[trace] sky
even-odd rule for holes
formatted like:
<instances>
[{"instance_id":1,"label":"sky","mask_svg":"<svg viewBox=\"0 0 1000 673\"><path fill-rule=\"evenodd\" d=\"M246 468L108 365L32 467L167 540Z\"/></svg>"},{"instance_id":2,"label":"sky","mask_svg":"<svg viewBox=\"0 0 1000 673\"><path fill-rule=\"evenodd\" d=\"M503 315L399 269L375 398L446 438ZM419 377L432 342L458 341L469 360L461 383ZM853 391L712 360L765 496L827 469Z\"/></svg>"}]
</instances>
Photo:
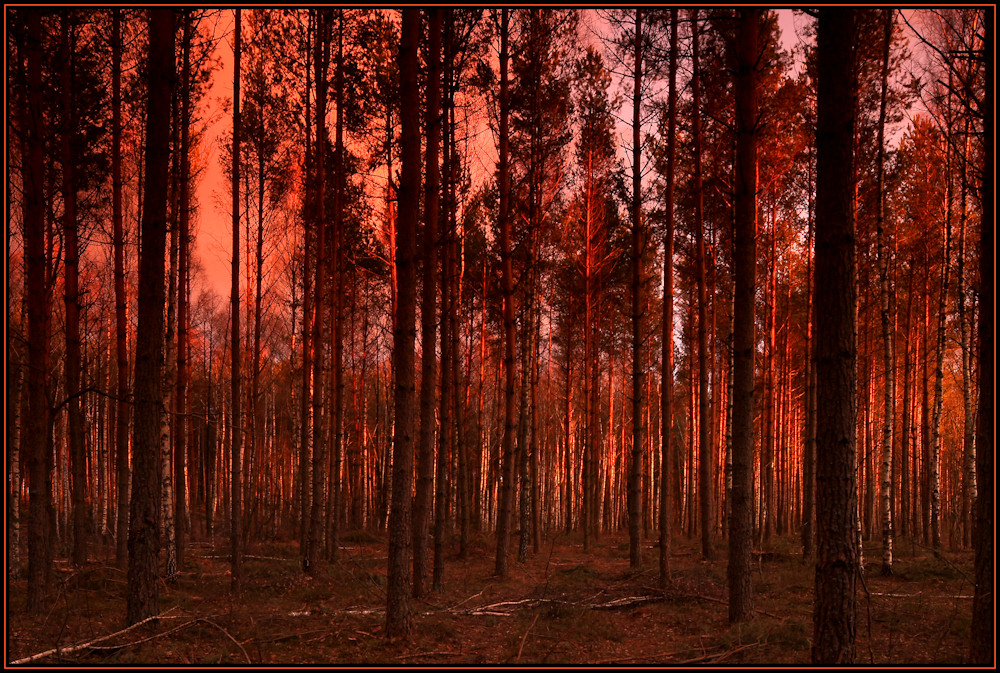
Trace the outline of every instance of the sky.
<instances>
[{"instance_id":1,"label":"sky","mask_svg":"<svg viewBox=\"0 0 1000 673\"><path fill-rule=\"evenodd\" d=\"M195 251L202 264L201 287L212 291L223 298L229 295L231 283L231 250L232 244L230 198L219 159L219 144L221 136L230 131L232 122L231 113L221 114L207 114L213 121L207 128L202 150L206 164L201 182L197 188L198 200L201 205L200 222ZM214 72L212 87L203 105L218 111L232 95L233 65L232 43L234 12L223 10L214 24L215 35L219 41L215 53L222 66ZM802 13L796 13L789 9L778 9L783 49L801 55L807 26L813 20ZM592 43L599 43L594 30L600 30L601 21L594 10L583 10L586 15L581 23L582 39ZM619 144L622 155L630 139L630 131L621 128L619 135L623 138ZM483 162L495 161L495 150L490 148L481 153ZM483 142L493 143L492 134L479 134ZM631 110L623 108L619 115L625 119L631 118ZM796 59L795 69L801 68L801 59ZM489 173L493 167L484 167Z\"/></svg>"}]
</instances>

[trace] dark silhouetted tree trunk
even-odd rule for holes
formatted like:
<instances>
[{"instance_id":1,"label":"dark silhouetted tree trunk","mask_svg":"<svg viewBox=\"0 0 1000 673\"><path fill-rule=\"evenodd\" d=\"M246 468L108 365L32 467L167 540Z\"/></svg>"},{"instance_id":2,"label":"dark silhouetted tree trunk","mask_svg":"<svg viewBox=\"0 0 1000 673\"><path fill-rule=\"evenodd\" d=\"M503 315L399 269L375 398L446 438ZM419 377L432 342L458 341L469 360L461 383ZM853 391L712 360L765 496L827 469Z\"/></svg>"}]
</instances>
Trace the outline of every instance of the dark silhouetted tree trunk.
<instances>
[{"instance_id":1,"label":"dark silhouetted tree trunk","mask_svg":"<svg viewBox=\"0 0 1000 673\"><path fill-rule=\"evenodd\" d=\"M413 597L421 597L426 590L429 571L429 531L434 492L435 393L437 385L437 362L436 341L437 319L437 227L440 191L438 150L440 139L440 76L441 10L432 9L427 11L429 22L427 99L425 122L427 136L424 223L422 247L424 261L421 312L421 393L419 403L419 419L417 484L413 512Z\"/></svg>"},{"instance_id":2,"label":"dark silhouetted tree trunk","mask_svg":"<svg viewBox=\"0 0 1000 673\"><path fill-rule=\"evenodd\" d=\"M386 634L388 638L404 637L409 634L412 622L409 600L410 589L411 515L413 471L414 417L414 343L415 339L416 233L419 210L420 173L419 96L417 81L420 17L417 8L407 8L402 11L402 31L399 51L400 75L401 162L402 168L399 190L399 217L396 241L398 290L392 362L395 373L394 402L395 407L392 496L389 529Z\"/></svg>"},{"instance_id":3,"label":"dark silhouetted tree trunk","mask_svg":"<svg viewBox=\"0 0 1000 673\"><path fill-rule=\"evenodd\" d=\"M62 15L62 69L61 73L63 126L61 143L62 155L63 202L64 291L66 353L64 366L68 412L70 468L72 479L72 562L79 567L86 563L87 529L86 482L86 458L84 441L83 414L80 397L81 359L79 268L80 255L77 215L76 170L72 139L74 122L73 91L74 29L71 25L71 11Z\"/></svg>"},{"instance_id":4,"label":"dark silhouetted tree trunk","mask_svg":"<svg viewBox=\"0 0 1000 673\"><path fill-rule=\"evenodd\" d=\"M671 30L670 37L668 107L667 164L666 168L664 201L665 215L664 250L661 397L661 434L659 524L659 582L661 588L666 588L670 575L671 510L670 459L672 452L673 402L673 305L674 269L673 265L674 249L674 199L676 140L677 85L676 80L678 56L678 9L672 8L670 15Z\"/></svg>"},{"instance_id":5,"label":"dark silhouetted tree trunk","mask_svg":"<svg viewBox=\"0 0 1000 673\"><path fill-rule=\"evenodd\" d=\"M734 282L735 286L733 340L734 355L732 424L733 442L732 456L733 466L732 493L729 508L729 546L728 577L730 622L750 620L753 613L753 592L751 559L753 526L754 370L755 332L754 313L756 257L758 100L757 86L760 9L741 9L735 48L736 79L735 83L737 136L735 178Z\"/></svg>"},{"instance_id":6,"label":"dark silhouetted tree trunk","mask_svg":"<svg viewBox=\"0 0 1000 673\"><path fill-rule=\"evenodd\" d=\"M117 480L116 558L119 567L125 567L127 560L129 469L128 431L129 427L128 381L127 316L124 264L124 237L122 215L121 129L121 66L122 50L121 27L121 9L113 11L112 42L112 96L113 100L112 123L112 199L116 332L116 382L117 404L114 454L116 458Z\"/></svg>"},{"instance_id":7,"label":"dark silhouetted tree trunk","mask_svg":"<svg viewBox=\"0 0 1000 673\"><path fill-rule=\"evenodd\" d=\"M857 448L856 444L857 384L855 221L854 205L855 185L854 134L857 102L856 46L856 9L821 9L818 21L817 44L818 56L816 274L815 283L817 391L817 552L812 663L819 665L849 665L855 662L856 618L856 584L859 571L857 541Z\"/></svg>"},{"instance_id":8,"label":"dark silhouetted tree trunk","mask_svg":"<svg viewBox=\"0 0 1000 673\"><path fill-rule=\"evenodd\" d=\"M980 249L979 388L980 395L976 461L978 488L974 542L976 583L973 606L970 663L983 666L995 665L995 621L994 578L995 492L994 456L995 314L995 231L993 226L995 214L995 190L989 178L995 171L994 128L994 59L993 10L984 10L985 37L983 43L986 87L980 112L983 120L983 166L980 178L980 196L982 220Z\"/></svg>"},{"instance_id":9,"label":"dark silhouetted tree trunk","mask_svg":"<svg viewBox=\"0 0 1000 673\"><path fill-rule=\"evenodd\" d=\"M641 568L641 496L640 489L643 437L643 426L642 417L645 364L642 344L645 337L643 296L642 259L645 246L645 234L641 208L642 200L641 132L642 48L642 10L637 8L635 12L633 69L632 170L632 276L631 280L632 300L631 315L632 323L632 448L627 493L628 507L630 568Z\"/></svg>"},{"instance_id":10,"label":"dark silhouetted tree trunk","mask_svg":"<svg viewBox=\"0 0 1000 673\"><path fill-rule=\"evenodd\" d=\"M27 411L22 440L21 454L27 465L29 493L27 610L31 613L41 612L45 606L44 596L48 583L52 557L48 512L51 501L51 487L46 465L47 435L50 431L47 392L49 353L49 296L46 289L47 257L45 242L44 185L43 161L44 151L41 64L41 12L31 11L27 13L26 65L28 90L21 121L25 136L23 161L24 223L28 333Z\"/></svg>"},{"instance_id":11,"label":"dark silhouetted tree trunk","mask_svg":"<svg viewBox=\"0 0 1000 673\"><path fill-rule=\"evenodd\" d=\"M241 573L242 561L241 536L242 532L241 437L242 428L241 407L241 344L240 321L239 255L240 205L240 142L241 126L240 93L241 17L241 9L235 9L235 20L233 98L232 163L232 237L231 340L231 398L232 412L230 433L231 443L231 528L230 532L231 554L231 585L233 594L239 594L241 590Z\"/></svg>"},{"instance_id":12,"label":"dark silhouetted tree trunk","mask_svg":"<svg viewBox=\"0 0 1000 673\"><path fill-rule=\"evenodd\" d=\"M502 465L501 470L500 502L497 524L497 544L495 574L502 578L506 578L508 571L508 556L511 520L513 506L514 458L514 322L511 250L510 195L508 154L509 138L509 86L508 71L510 58L508 49L509 29L509 10L502 9L500 23L500 53L499 57L500 75L499 110L499 216L502 274L504 340L503 370L505 375L504 394L504 423L501 454Z\"/></svg>"},{"instance_id":13,"label":"dark silhouetted tree trunk","mask_svg":"<svg viewBox=\"0 0 1000 673\"><path fill-rule=\"evenodd\" d=\"M714 466L713 453L710 437L709 394L708 376L709 372L707 337L708 332L706 276L706 254L704 236L703 198L701 156L702 139L699 82L699 50L697 10L693 10L692 17L693 50L692 63L693 127L694 159L695 223L697 268L698 316L699 406L699 478L698 495L700 508L702 556L707 560L715 559L712 542L713 518L713 504L712 471Z\"/></svg>"},{"instance_id":14,"label":"dark silhouetted tree trunk","mask_svg":"<svg viewBox=\"0 0 1000 673\"><path fill-rule=\"evenodd\" d=\"M159 435L162 408L161 377L163 342L164 274L169 151L170 104L174 77L174 15L172 9L152 9L149 20L149 49L147 131L145 154L145 188L143 198L134 397L135 403L133 433L133 476L131 488L127 583L127 623L132 624L158 613L158 574L161 461Z\"/></svg>"}]
</instances>

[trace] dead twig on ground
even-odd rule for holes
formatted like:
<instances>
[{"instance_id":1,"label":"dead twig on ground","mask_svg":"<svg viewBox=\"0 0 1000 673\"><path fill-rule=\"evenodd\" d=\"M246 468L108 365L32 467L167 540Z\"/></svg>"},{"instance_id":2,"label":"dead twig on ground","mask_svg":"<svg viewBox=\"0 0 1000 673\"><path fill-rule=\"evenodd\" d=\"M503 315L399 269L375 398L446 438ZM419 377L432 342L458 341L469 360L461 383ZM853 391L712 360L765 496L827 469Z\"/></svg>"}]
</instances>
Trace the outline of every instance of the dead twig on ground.
<instances>
[{"instance_id":1,"label":"dead twig on ground","mask_svg":"<svg viewBox=\"0 0 1000 673\"><path fill-rule=\"evenodd\" d=\"M151 616L123 629L113 633L93 639L83 643L65 648L61 648L57 647L22 659L10 662L10 665L19 665L31 663L52 655L63 655L85 649L96 643L118 636L135 629L144 624L162 617L177 608L175 607L159 615Z\"/></svg>"},{"instance_id":2,"label":"dead twig on ground","mask_svg":"<svg viewBox=\"0 0 1000 673\"><path fill-rule=\"evenodd\" d=\"M514 663L519 663L527 637L537 621L541 613L536 613L535 617L522 638L516 659Z\"/></svg>"},{"instance_id":3,"label":"dead twig on ground","mask_svg":"<svg viewBox=\"0 0 1000 673\"><path fill-rule=\"evenodd\" d=\"M248 664L252 664L251 659L242 644L237 640L225 629L213 621L207 619L199 618L198 621L209 625L219 630L237 645L245 657Z\"/></svg>"}]
</instances>

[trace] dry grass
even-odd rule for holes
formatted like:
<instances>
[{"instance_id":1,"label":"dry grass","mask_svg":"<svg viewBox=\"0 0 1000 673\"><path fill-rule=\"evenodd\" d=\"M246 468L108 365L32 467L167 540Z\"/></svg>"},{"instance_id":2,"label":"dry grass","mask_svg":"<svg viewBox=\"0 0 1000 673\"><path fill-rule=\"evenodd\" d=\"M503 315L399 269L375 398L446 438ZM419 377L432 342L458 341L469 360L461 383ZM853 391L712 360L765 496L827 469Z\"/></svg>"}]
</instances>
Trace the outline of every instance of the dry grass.
<instances>
[{"instance_id":1,"label":"dry grass","mask_svg":"<svg viewBox=\"0 0 1000 673\"><path fill-rule=\"evenodd\" d=\"M756 618L747 624L730 625L727 620L724 558L711 564L701 561L695 542L675 539L671 588L663 594L656 589L656 550L650 540L646 545L644 570L630 572L622 536L602 537L586 555L579 537L557 536L523 564L511 562L511 577L503 582L493 576L493 541L487 537L474 541L468 560L448 557L445 589L414 603L414 631L408 641L387 642L382 634L385 598L386 543L383 537L361 532L344 536L341 562L324 567L321 579L301 574L296 545L275 543L253 549L246 563L244 596L235 600L229 593L228 564L223 550L193 545L185 571L172 583L161 585L161 607L168 617L82 651L48 657L37 664L114 665L145 664L246 665L248 657L253 664L424 665L531 664L808 664L811 640L813 565L804 563L792 539L776 540L760 557L754 574ZM858 597L858 664L963 664L970 632L972 553L947 553L939 557L915 545L901 544L894 577L883 578L873 563ZM24 613L24 580L13 583L8 600L8 662L56 647L69 647L123 628L125 574L99 562L77 571L57 563L48 612L36 616Z\"/></svg>"}]
</instances>

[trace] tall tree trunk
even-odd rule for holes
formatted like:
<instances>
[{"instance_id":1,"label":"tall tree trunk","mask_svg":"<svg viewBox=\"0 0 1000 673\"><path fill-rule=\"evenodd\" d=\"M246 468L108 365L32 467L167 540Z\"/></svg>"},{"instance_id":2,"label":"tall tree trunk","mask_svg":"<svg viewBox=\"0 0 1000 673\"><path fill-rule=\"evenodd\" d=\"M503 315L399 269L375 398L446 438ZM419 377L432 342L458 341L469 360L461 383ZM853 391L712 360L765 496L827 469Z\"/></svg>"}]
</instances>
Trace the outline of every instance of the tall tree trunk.
<instances>
[{"instance_id":1,"label":"tall tree trunk","mask_svg":"<svg viewBox=\"0 0 1000 673\"><path fill-rule=\"evenodd\" d=\"M816 354L817 358L817 552L812 663L819 665L853 665L855 658L856 583L859 571L857 542L856 343L855 191L854 131L857 100L857 78L855 61L856 9L821 9L818 22L817 175L816 266L815 304L817 309Z\"/></svg>"},{"instance_id":2,"label":"tall tree trunk","mask_svg":"<svg viewBox=\"0 0 1000 673\"><path fill-rule=\"evenodd\" d=\"M699 82L699 59L697 10L692 11L693 54L692 59L692 68L694 168L696 254L697 258L699 398L699 483L698 490L701 526L701 551L705 560L713 560L715 555L712 542L713 518L713 506L712 471L714 466L713 449L710 439L710 434L707 331L706 255L704 237L703 194L701 160L702 139Z\"/></svg>"},{"instance_id":3,"label":"tall tree trunk","mask_svg":"<svg viewBox=\"0 0 1000 673\"><path fill-rule=\"evenodd\" d=\"M803 559L807 559L813 555L815 540L816 481L816 376L814 341L815 305L813 300L814 276L813 254L814 248L814 226L813 179L812 160L810 156L808 171L808 185L807 282L807 307L806 350L805 357L807 372L805 408L805 432L803 452L803 490L802 533ZM810 155L814 144L810 141Z\"/></svg>"},{"instance_id":4,"label":"tall tree trunk","mask_svg":"<svg viewBox=\"0 0 1000 673\"><path fill-rule=\"evenodd\" d=\"M429 27L428 51L425 57L428 63L427 96L425 123L427 137L424 224L422 247L424 260L421 311L421 392L419 403L418 466L416 493L413 505L413 596L419 598L426 592L429 572L429 533L434 491L435 396L437 384L437 363L436 340L437 318L437 225L440 193L439 164L438 154L440 138L440 75L441 9L429 9L428 13Z\"/></svg>"},{"instance_id":5,"label":"tall tree trunk","mask_svg":"<svg viewBox=\"0 0 1000 673\"><path fill-rule=\"evenodd\" d=\"M186 476L187 454L187 400L188 372L189 274L190 168L189 148L190 144L190 54L192 35L191 15L188 9L184 12L181 130L181 169L179 229L177 344L177 385L175 393L174 420L174 488L176 561L179 569L183 569L184 561L187 512L187 480Z\"/></svg>"},{"instance_id":6,"label":"tall tree trunk","mask_svg":"<svg viewBox=\"0 0 1000 673\"><path fill-rule=\"evenodd\" d=\"M146 186L143 197L134 398L135 402L133 433L133 476L131 488L127 583L127 623L132 624L158 613L159 493L161 471L159 457L159 429L162 400L160 375L163 356L164 275L169 146L170 107L174 75L174 17L172 9L152 9L149 18L149 51L147 123L145 162Z\"/></svg>"},{"instance_id":7,"label":"tall tree trunk","mask_svg":"<svg viewBox=\"0 0 1000 673\"><path fill-rule=\"evenodd\" d=\"M952 177L952 151L950 141L947 146L946 173L945 236L941 275L941 284L938 301L935 346L933 397L933 406L931 411L929 435L929 494L931 546L938 551L942 545L941 530L941 419L943 407L943 392L945 345L947 317L947 303L950 269L950 262L953 178ZM951 126L950 93L947 115L948 115L946 136L951 136Z\"/></svg>"},{"instance_id":8,"label":"tall tree trunk","mask_svg":"<svg viewBox=\"0 0 1000 673\"><path fill-rule=\"evenodd\" d=\"M877 227L880 282L880 308L883 348L883 364L885 373L883 407L881 496L882 535L883 541L881 573L889 577L893 571L893 526L891 500L893 429L895 418L894 399L894 347L891 326L889 276L889 260L887 234L885 230L885 187L884 134L886 118L889 60L894 10L884 10L884 24L879 123L877 137Z\"/></svg>"},{"instance_id":9,"label":"tall tree trunk","mask_svg":"<svg viewBox=\"0 0 1000 673\"><path fill-rule=\"evenodd\" d=\"M46 281L48 260L45 242L44 127L41 68L42 52L41 16L39 12L31 11L27 13L27 42L22 46L26 53L27 97L22 111L21 126L26 137L22 162L22 176L24 196L23 214L26 272L25 288L28 320L27 413L20 452L27 464L29 493L27 610L32 614L42 611L51 568L52 550L50 543L48 512L52 498L50 476L46 468L47 435L51 433L47 394L50 318L49 295Z\"/></svg>"},{"instance_id":10,"label":"tall tree trunk","mask_svg":"<svg viewBox=\"0 0 1000 673\"><path fill-rule=\"evenodd\" d=\"M299 532L300 550L303 570L308 570L308 530L311 512L311 482L310 475L312 444L312 390L313 344L311 337L314 307L314 298L312 290L314 233L313 218L316 196L313 168L311 101L312 45L314 29L314 12L309 12L305 44L306 82L304 101L306 129L304 167L305 202L303 216L304 235L303 240L303 267L302 271L303 305L301 333L302 349L302 374L300 404L301 426L300 433L299 482Z\"/></svg>"},{"instance_id":11,"label":"tall tree trunk","mask_svg":"<svg viewBox=\"0 0 1000 673\"><path fill-rule=\"evenodd\" d=\"M994 61L991 55L994 49L993 12L983 9L985 85L981 115L983 122L983 167L980 174L979 188L981 207L979 355L979 410L976 461L978 492L976 504L976 525L974 538L976 583L973 606L970 664L988 666L995 665L994 534L995 530L994 457L994 434L995 336L994 332L995 306L995 232L992 225L995 215L994 193L989 177L995 171L994 128Z\"/></svg>"},{"instance_id":12,"label":"tall tree trunk","mask_svg":"<svg viewBox=\"0 0 1000 673\"><path fill-rule=\"evenodd\" d=\"M118 565L124 568L127 560L129 471L129 453L128 436L130 406L128 400L127 301L125 289L124 254L124 237L122 213L121 136L121 67L122 49L121 26L121 9L115 9L113 13L112 40L112 205L116 331L116 421L114 454L116 458L117 478L116 557Z\"/></svg>"},{"instance_id":13,"label":"tall tree trunk","mask_svg":"<svg viewBox=\"0 0 1000 673\"><path fill-rule=\"evenodd\" d=\"M240 320L239 252L240 208L240 151L241 125L240 90L241 28L241 9L235 9L233 99L232 164L232 212L231 327L231 394L232 416L230 432L231 446L231 500L230 509L231 583L232 593L238 595L241 591L242 554L241 535L242 530L241 439L242 426L241 413L241 343Z\"/></svg>"},{"instance_id":14,"label":"tall tree trunk","mask_svg":"<svg viewBox=\"0 0 1000 673\"><path fill-rule=\"evenodd\" d=\"M338 28L337 71L335 82L337 117L335 128L335 157L336 163L334 175L334 230L333 281L336 285L332 304L333 343L332 387L333 391L333 455L330 462L333 481L329 486L332 500L327 512L329 521L327 541L328 558L335 563L338 556L340 524L343 518L342 467L344 452L344 398L343 345L344 280L346 257L344 242L344 184L345 178L344 111L344 8L338 11Z\"/></svg>"},{"instance_id":15,"label":"tall tree trunk","mask_svg":"<svg viewBox=\"0 0 1000 673\"><path fill-rule=\"evenodd\" d=\"M734 354L732 426L733 442L733 473L729 520L729 559L727 572L729 591L729 622L746 621L753 615L753 593L751 559L753 516L753 433L755 327L754 318L756 258L758 99L757 93L759 9L743 9L740 14L736 45L736 76L737 134L734 249L734 292L733 343Z\"/></svg>"},{"instance_id":16,"label":"tall tree trunk","mask_svg":"<svg viewBox=\"0 0 1000 673\"><path fill-rule=\"evenodd\" d=\"M632 311L632 449L627 493L629 518L629 545L630 567L634 569L641 567L641 469L643 438L642 412L645 365L642 343L645 336L644 320L642 262L645 246L645 234L642 213L641 121L642 61L642 10L637 8L635 12L633 68L632 171Z\"/></svg>"},{"instance_id":17,"label":"tall tree trunk","mask_svg":"<svg viewBox=\"0 0 1000 673\"><path fill-rule=\"evenodd\" d=\"M671 28L670 34L668 108L667 165L665 179L664 207L665 211L663 293L661 397L661 437L659 511L659 583L661 588L666 589L670 578L671 508L675 506L671 500L670 475L670 459L672 452L673 418L673 350L674 222L674 200L676 137L678 37L678 10L672 7L670 15Z\"/></svg>"},{"instance_id":18,"label":"tall tree trunk","mask_svg":"<svg viewBox=\"0 0 1000 673\"><path fill-rule=\"evenodd\" d=\"M323 403L324 395L323 364L324 324L325 282L328 274L327 229L325 211L325 172L327 71L329 44L329 21L325 10L318 10L314 60L316 89L314 183L315 187L314 222L317 243L313 321L312 326L313 359L312 418L312 490L309 528L307 536L306 557L307 573L318 575L325 521L324 516L326 472L326 443L323 431L324 421Z\"/></svg>"},{"instance_id":19,"label":"tall tree trunk","mask_svg":"<svg viewBox=\"0 0 1000 673\"><path fill-rule=\"evenodd\" d=\"M500 53L499 57L500 75L499 110L499 166L498 170L499 190L499 215L502 275L504 342L503 368L505 377L504 392L504 424L502 440L502 478L497 528L497 544L495 574L505 579L508 572L508 553L513 502L514 460L514 330L513 285L511 255L510 191L508 154L509 138L509 88L508 71L510 58L508 49L509 31L509 10L502 8L500 23Z\"/></svg>"},{"instance_id":20,"label":"tall tree trunk","mask_svg":"<svg viewBox=\"0 0 1000 673\"><path fill-rule=\"evenodd\" d=\"M64 370L65 374L69 429L69 448L72 482L72 560L75 566L81 566L86 562L87 550L86 461L83 412L80 401L81 357L79 282L79 237L78 232L75 158L72 147L74 111L73 107L74 29L71 25L72 12L66 12L62 17L61 73L63 126L61 135L63 191L64 294L66 355Z\"/></svg>"},{"instance_id":21,"label":"tall tree trunk","mask_svg":"<svg viewBox=\"0 0 1000 673\"><path fill-rule=\"evenodd\" d=\"M414 425L414 342L415 338L416 232L419 209L420 172L419 97L417 80L420 21L418 9L408 8L402 10L402 31L399 51L400 73L400 116L402 127L402 172L399 191L399 224L397 232L397 276L399 281L397 315L394 323L393 366L395 372L394 403L395 409L392 494L389 528L386 634L388 638L404 637L409 634L412 622L409 594L410 553L412 541L410 527L411 519Z\"/></svg>"}]
</instances>

